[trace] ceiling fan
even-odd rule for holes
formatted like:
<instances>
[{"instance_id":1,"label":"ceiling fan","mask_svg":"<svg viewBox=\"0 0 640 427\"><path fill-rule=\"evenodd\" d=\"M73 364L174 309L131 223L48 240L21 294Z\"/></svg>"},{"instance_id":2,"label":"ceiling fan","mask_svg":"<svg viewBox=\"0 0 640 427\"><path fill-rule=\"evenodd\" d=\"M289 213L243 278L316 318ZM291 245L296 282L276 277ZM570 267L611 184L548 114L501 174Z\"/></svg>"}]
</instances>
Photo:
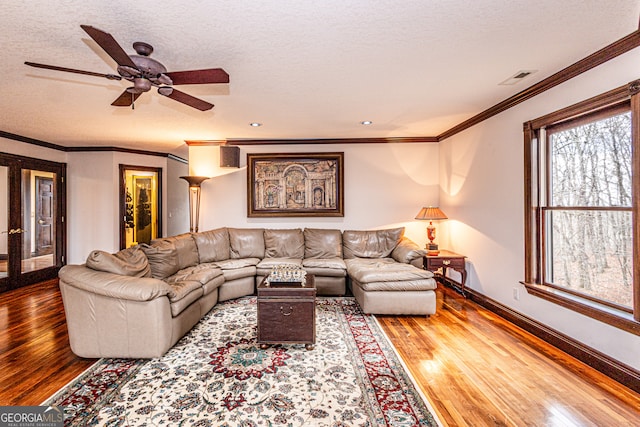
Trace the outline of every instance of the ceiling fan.
<instances>
[{"instance_id":1,"label":"ceiling fan","mask_svg":"<svg viewBox=\"0 0 640 427\"><path fill-rule=\"evenodd\" d=\"M134 106L135 100L143 93L148 91L153 87L158 87L158 93L162 95L202 111L210 110L214 105L173 88L172 85L191 84L212 84L229 82L229 76L222 68L217 68L172 72L168 72L163 64L148 56L154 51L152 46L143 42L132 43L137 55L127 55L112 35L94 27L86 25L80 26L118 65L117 69L118 75L93 72L30 62L24 64L34 67L106 78L110 80L119 80L123 79L133 82L133 86L126 89L111 105L116 106Z\"/></svg>"}]
</instances>

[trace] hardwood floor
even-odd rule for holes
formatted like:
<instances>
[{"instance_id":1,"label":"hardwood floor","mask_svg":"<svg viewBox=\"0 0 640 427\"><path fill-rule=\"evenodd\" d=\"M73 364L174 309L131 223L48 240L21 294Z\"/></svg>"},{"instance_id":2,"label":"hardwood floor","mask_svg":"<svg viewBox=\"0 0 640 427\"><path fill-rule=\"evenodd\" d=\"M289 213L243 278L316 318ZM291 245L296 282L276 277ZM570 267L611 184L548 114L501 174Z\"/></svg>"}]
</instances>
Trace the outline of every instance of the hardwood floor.
<instances>
[{"instance_id":1,"label":"hardwood floor","mask_svg":"<svg viewBox=\"0 0 640 427\"><path fill-rule=\"evenodd\" d=\"M94 363L95 360L77 358L70 350L64 313L57 280L53 280L43 283L29 286L0 294L0 405L38 405Z\"/></svg>"},{"instance_id":2,"label":"hardwood floor","mask_svg":"<svg viewBox=\"0 0 640 427\"><path fill-rule=\"evenodd\" d=\"M640 425L640 395L623 386L448 289L439 288L438 293L438 313L430 318L407 316L378 316L380 322L442 421L449 426L619 426ZM95 360L77 358L70 351L62 304L56 280L0 294L0 405L37 405L90 366Z\"/></svg>"},{"instance_id":3,"label":"hardwood floor","mask_svg":"<svg viewBox=\"0 0 640 427\"><path fill-rule=\"evenodd\" d=\"M640 426L640 395L472 302L467 300L452 290L438 285L438 313L430 317L405 317L378 316L379 321L442 421L453 426Z\"/></svg>"}]
</instances>

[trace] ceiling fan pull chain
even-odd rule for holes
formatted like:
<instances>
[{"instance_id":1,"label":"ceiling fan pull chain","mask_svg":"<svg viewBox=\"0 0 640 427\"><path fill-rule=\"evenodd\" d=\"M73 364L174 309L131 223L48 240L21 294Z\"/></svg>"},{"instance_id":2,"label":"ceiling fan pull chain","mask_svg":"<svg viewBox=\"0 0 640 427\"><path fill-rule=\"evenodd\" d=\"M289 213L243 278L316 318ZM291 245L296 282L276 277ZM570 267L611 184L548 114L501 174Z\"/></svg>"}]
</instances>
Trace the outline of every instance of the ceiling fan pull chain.
<instances>
[{"instance_id":1,"label":"ceiling fan pull chain","mask_svg":"<svg viewBox=\"0 0 640 427\"><path fill-rule=\"evenodd\" d=\"M131 106L133 111L135 108L135 104L134 106L135 101L135 97L133 91L131 94L132 99Z\"/></svg>"}]
</instances>

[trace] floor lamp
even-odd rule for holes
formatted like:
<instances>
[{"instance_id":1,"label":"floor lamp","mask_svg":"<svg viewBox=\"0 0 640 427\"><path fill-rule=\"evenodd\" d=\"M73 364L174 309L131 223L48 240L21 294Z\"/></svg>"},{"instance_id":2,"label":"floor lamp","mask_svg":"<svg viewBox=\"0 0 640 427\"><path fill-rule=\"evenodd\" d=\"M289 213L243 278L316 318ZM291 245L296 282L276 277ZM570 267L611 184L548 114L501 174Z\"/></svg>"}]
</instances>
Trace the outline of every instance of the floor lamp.
<instances>
[{"instance_id":1,"label":"floor lamp","mask_svg":"<svg viewBox=\"0 0 640 427\"><path fill-rule=\"evenodd\" d=\"M186 180L189 184L189 208L190 228L190 232L198 232L199 216L201 189L201 183L210 178L203 176L182 176L179 178Z\"/></svg>"}]
</instances>

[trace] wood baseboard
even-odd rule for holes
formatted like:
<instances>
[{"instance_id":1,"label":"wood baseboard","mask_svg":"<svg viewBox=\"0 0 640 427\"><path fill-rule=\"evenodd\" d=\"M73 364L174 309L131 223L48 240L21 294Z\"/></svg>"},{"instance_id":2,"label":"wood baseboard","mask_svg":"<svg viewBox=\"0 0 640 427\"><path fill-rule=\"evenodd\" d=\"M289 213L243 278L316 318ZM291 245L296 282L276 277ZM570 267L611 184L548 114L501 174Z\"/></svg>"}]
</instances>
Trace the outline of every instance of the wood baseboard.
<instances>
[{"instance_id":1,"label":"wood baseboard","mask_svg":"<svg viewBox=\"0 0 640 427\"><path fill-rule=\"evenodd\" d=\"M640 372L635 369L600 352L570 337L516 311L505 305L470 288L465 288L465 294L469 299L490 311L561 350L634 391L640 393Z\"/></svg>"}]
</instances>

